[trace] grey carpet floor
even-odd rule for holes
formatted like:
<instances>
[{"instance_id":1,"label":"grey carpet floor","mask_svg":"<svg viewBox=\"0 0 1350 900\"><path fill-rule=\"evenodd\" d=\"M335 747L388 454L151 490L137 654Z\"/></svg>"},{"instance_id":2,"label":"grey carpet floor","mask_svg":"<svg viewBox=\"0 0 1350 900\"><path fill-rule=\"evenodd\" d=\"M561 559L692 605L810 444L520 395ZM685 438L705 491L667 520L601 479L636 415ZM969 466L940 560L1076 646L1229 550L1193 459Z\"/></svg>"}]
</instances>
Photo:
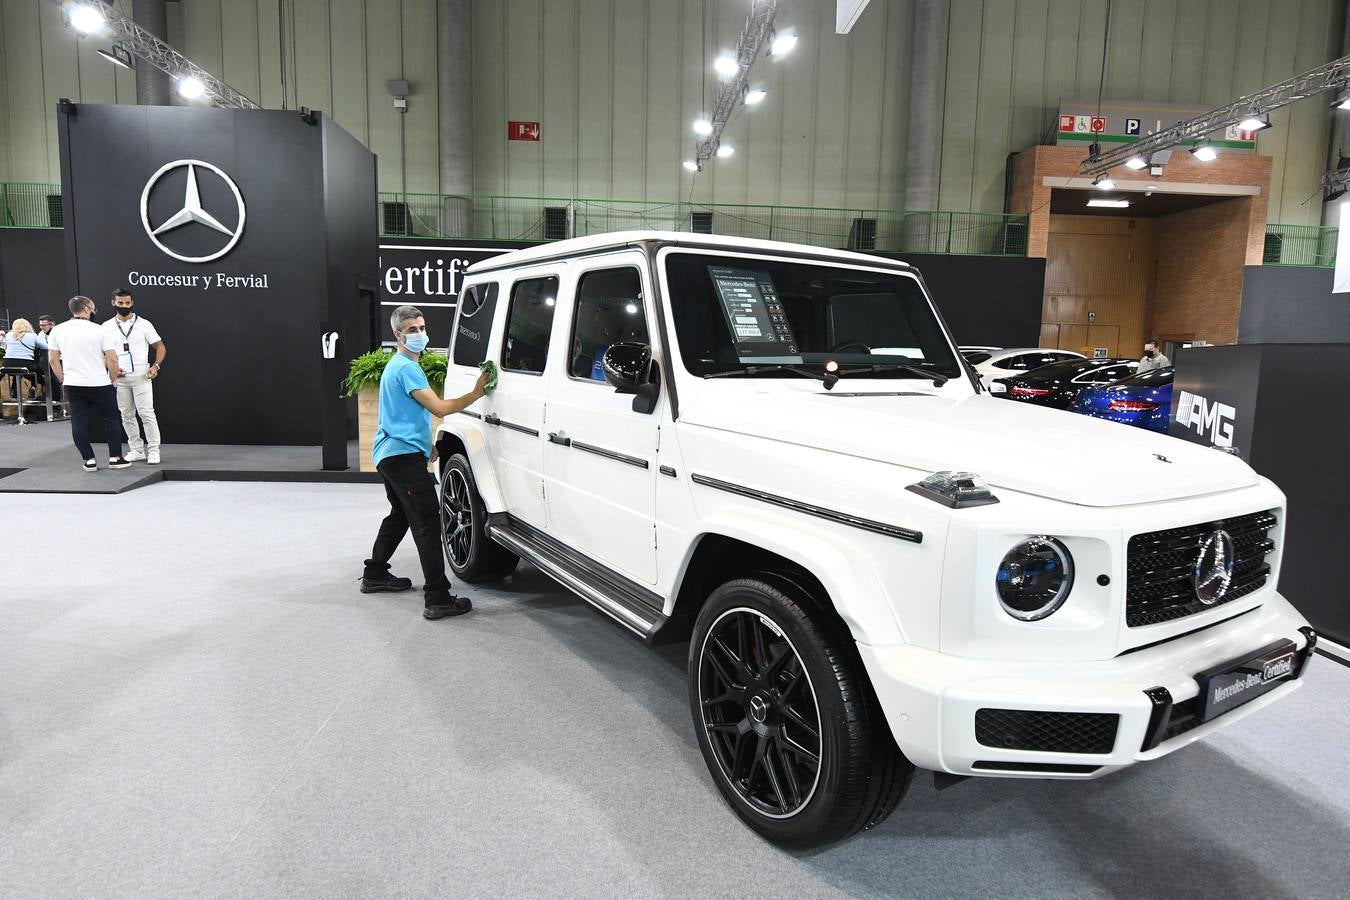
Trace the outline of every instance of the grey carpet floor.
<instances>
[{"instance_id":1,"label":"grey carpet floor","mask_svg":"<svg viewBox=\"0 0 1350 900\"><path fill-rule=\"evenodd\" d=\"M897 813L879 829L819 853L789 855L754 837L723 807L697 752L686 704L682 645L652 652L531 569L496 589L472 591L478 609L465 618L431 623L420 619L418 594L361 596L355 578L382 510L382 490L370 485L168 483L117 496L0 495L0 520L25 524L24 557L0 562L0 897L828 896L971 897L1343 897L1350 879L1350 670L1318 658L1295 696L1165 760L1087 783L973 780L939 793L920 778ZM415 576L415 552L408 541L395 560L397 570Z\"/></svg>"}]
</instances>

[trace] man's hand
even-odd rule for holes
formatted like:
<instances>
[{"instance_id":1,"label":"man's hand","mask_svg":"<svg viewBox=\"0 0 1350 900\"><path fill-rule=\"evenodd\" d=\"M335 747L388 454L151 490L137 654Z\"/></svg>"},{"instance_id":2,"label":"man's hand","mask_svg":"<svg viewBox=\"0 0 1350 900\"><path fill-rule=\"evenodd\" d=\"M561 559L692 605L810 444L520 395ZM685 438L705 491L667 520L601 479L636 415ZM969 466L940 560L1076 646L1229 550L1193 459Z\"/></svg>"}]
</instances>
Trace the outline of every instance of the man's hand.
<instances>
[{"instance_id":1,"label":"man's hand","mask_svg":"<svg viewBox=\"0 0 1350 900\"><path fill-rule=\"evenodd\" d=\"M485 396L485 389L490 380L488 371L481 371L474 388L474 392L480 397Z\"/></svg>"},{"instance_id":2,"label":"man's hand","mask_svg":"<svg viewBox=\"0 0 1350 900\"><path fill-rule=\"evenodd\" d=\"M159 369L157 364L152 364L147 373L147 380L154 380L159 373Z\"/></svg>"},{"instance_id":3,"label":"man's hand","mask_svg":"<svg viewBox=\"0 0 1350 900\"><path fill-rule=\"evenodd\" d=\"M429 456L429 463L435 463L439 457L438 450L434 445Z\"/></svg>"}]
</instances>

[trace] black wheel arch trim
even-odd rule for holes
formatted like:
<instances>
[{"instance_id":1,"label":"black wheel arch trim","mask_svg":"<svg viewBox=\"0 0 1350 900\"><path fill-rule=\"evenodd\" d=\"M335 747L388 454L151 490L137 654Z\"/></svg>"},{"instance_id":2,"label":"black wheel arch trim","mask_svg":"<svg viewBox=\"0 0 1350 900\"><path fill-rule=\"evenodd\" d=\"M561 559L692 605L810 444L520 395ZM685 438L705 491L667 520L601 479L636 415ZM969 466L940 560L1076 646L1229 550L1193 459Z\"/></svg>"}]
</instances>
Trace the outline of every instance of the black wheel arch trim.
<instances>
[{"instance_id":1,"label":"black wheel arch trim","mask_svg":"<svg viewBox=\"0 0 1350 900\"><path fill-rule=\"evenodd\" d=\"M900 526L896 526L770 493L697 473L693 473L690 477L697 484L800 512L840 524L914 543L922 543L923 536L921 531Z\"/></svg>"}]
</instances>

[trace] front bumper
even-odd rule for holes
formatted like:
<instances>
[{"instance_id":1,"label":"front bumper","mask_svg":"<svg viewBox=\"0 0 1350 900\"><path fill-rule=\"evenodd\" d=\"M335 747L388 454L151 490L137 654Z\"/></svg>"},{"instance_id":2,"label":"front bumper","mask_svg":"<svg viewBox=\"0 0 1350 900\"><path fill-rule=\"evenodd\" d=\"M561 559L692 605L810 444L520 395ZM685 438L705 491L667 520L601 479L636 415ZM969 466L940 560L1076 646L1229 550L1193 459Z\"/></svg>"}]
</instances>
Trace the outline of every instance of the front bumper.
<instances>
[{"instance_id":1,"label":"front bumper","mask_svg":"<svg viewBox=\"0 0 1350 900\"><path fill-rule=\"evenodd\" d=\"M1140 761L1159 758L1282 698L1299 687L1316 638L1304 619L1278 593L1260 607L1203 630L1103 661L1081 662L1016 661L961 658L911 646L858 648L899 747L916 766L955 774L1013 777L1093 778ZM983 744L977 739L976 716L980 709L1120 716L1107 752L1064 752L1004 748ZM1298 649L1295 678L1203 724L1187 718L1187 711L1201 690L1195 674L1244 656L1279 640L1291 640Z\"/></svg>"}]
</instances>

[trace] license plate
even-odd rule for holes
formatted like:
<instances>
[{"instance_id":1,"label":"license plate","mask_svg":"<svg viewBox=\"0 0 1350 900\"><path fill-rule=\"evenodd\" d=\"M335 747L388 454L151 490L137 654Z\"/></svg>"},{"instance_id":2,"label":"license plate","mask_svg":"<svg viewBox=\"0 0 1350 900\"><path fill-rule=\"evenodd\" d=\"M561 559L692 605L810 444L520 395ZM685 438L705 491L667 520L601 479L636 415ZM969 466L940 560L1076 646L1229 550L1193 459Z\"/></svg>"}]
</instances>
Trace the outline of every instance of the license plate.
<instances>
[{"instance_id":1,"label":"license plate","mask_svg":"<svg viewBox=\"0 0 1350 900\"><path fill-rule=\"evenodd\" d=\"M1202 703L1199 715L1200 722L1208 721L1250 701L1277 687L1283 682L1293 678L1297 670L1296 644L1286 640L1269 645L1243 659L1229 662L1197 675Z\"/></svg>"}]
</instances>

